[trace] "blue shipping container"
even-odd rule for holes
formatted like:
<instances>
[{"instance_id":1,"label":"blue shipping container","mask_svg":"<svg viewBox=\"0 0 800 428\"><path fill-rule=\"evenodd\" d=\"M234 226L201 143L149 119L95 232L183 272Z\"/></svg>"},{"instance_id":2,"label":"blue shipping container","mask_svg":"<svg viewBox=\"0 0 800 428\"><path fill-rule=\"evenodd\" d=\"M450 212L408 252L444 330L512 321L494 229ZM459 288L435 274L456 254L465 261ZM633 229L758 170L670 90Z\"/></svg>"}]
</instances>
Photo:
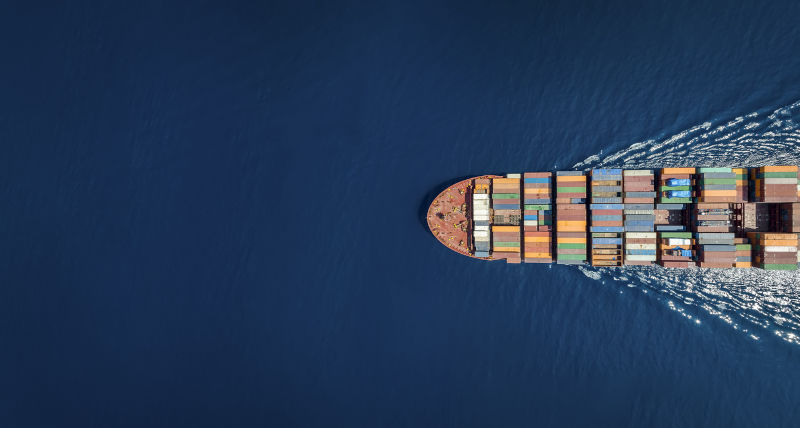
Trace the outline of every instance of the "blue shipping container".
<instances>
[{"instance_id":1,"label":"blue shipping container","mask_svg":"<svg viewBox=\"0 0 800 428\"><path fill-rule=\"evenodd\" d=\"M689 179L678 179L672 178L667 180L667 185L670 186L687 186L691 185L691 180Z\"/></svg>"}]
</instances>

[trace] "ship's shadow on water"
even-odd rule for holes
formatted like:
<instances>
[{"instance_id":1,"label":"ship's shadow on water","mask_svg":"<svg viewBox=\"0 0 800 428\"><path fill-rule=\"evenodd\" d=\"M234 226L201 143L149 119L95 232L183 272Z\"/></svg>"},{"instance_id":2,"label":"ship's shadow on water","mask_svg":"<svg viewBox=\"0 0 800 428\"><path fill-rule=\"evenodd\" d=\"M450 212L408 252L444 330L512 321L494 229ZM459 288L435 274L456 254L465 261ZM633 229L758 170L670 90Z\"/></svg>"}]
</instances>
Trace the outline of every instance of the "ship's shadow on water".
<instances>
[{"instance_id":1,"label":"ship's shadow on water","mask_svg":"<svg viewBox=\"0 0 800 428\"><path fill-rule=\"evenodd\" d=\"M429 206L438 195L447 188L461 181L487 174L485 173L479 173L477 174L467 175L454 179L443 182L436 186L425 194L420 203L418 210L417 217L423 230L428 231L427 218L427 211Z\"/></svg>"}]
</instances>

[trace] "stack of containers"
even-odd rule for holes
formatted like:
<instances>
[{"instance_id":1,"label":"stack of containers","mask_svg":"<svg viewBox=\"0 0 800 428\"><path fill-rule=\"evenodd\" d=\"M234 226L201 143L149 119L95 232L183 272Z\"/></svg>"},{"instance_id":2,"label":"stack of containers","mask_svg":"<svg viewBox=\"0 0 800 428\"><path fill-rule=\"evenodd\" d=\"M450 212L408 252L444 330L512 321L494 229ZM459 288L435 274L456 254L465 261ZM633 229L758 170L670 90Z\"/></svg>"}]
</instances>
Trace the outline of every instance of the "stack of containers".
<instances>
[{"instance_id":1,"label":"stack of containers","mask_svg":"<svg viewBox=\"0 0 800 428\"><path fill-rule=\"evenodd\" d=\"M623 172L624 178L624 186L625 196L624 203L641 204L653 204L656 196L654 184L654 170L626 170Z\"/></svg>"},{"instance_id":2,"label":"stack of containers","mask_svg":"<svg viewBox=\"0 0 800 428\"><path fill-rule=\"evenodd\" d=\"M591 219L591 265L596 266L622 266L622 234L623 228L622 169L594 169L591 173L592 180Z\"/></svg>"},{"instance_id":3,"label":"stack of containers","mask_svg":"<svg viewBox=\"0 0 800 428\"><path fill-rule=\"evenodd\" d=\"M651 232L655 230L655 222L654 205L656 194L654 190L654 174L653 170L625 170L623 174L625 194L624 201L625 205L624 210L624 226L626 232Z\"/></svg>"},{"instance_id":4,"label":"stack of containers","mask_svg":"<svg viewBox=\"0 0 800 428\"><path fill-rule=\"evenodd\" d=\"M664 204L688 204L693 202L692 197L692 175L696 173L696 168L662 168L659 184L660 202Z\"/></svg>"},{"instance_id":5,"label":"stack of containers","mask_svg":"<svg viewBox=\"0 0 800 428\"><path fill-rule=\"evenodd\" d=\"M494 213L492 223L502 225L520 225L521 219L520 191L521 187L520 178L515 178L498 178L492 179L492 205Z\"/></svg>"},{"instance_id":6,"label":"stack of containers","mask_svg":"<svg viewBox=\"0 0 800 428\"><path fill-rule=\"evenodd\" d=\"M581 171L560 171L556 173L556 204L584 204L586 196L586 178Z\"/></svg>"},{"instance_id":7,"label":"stack of containers","mask_svg":"<svg viewBox=\"0 0 800 428\"><path fill-rule=\"evenodd\" d=\"M800 232L800 203L785 203L780 205L780 231L787 233L795 233Z\"/></svg>"},{"instance_id":8,"label":"stack of containers","mask_svg":"<svg viewBox=\"0 0 800 428\"><path fill-rule=\"evenodd\" d=\"M625 265L648 265L655 264L657 257L656 253L657 245L657 236L655 232L625 232Z\"/></svg>"},{"instance_id":9,"label":"stack of containers","mask_svg":"<svg viewBox=\"0 0 800 428\"><path fill-rule=\"evenodd\" d=\"M733 168L732 170L735 175L736 183L736 202L748 202L748 179L747 172L748 172L746 168Z\"/></svg>"},{"instance_id":10,"label":"stack of containers","mask_svg":"<svg viewBox=\"0 0 800 428\"><path fill-rule=\"evenodd\" d=\"M756 265L766 270L797 270L797 246L798 238L797 234L773 233L749 232L748 235L753 246L754 261Z\"/></svg>"},{"instance_id":11,"label":"stack of containers","mask_svg":"<svg viewBox=\"0 0 800 428\"><path fill-rule=\"evenodd\" d=\"M472 210L473 232L474 254L477 257L488 257L490 249L490 234L489 230L490 220L490 202L489 197L490 179L475 179L472 194Z\"/></svg>"},{"instance_id":12,"label":"stack of containers","mask_svg":"<svg viewBox=\"0 0 800 428\"><path fill-rule=\"evenodd\" d=\"M597 266L619 266L622 264L623 224L623 204L594 203L590 205L592 215L591 219L592 223L591 227L592 237L592 265Z\"/></svg>"},{"instance_id":13,"label":"stack of containers","mask_svg":"<svg viewBox=\"0 0 800 428\"><path fill-rule=\"evenodd\" d=\"M552 201L551 196L552 172L529 172L524 174L523 182L524 190L524 218L523 222L524 246L524 263L552 263Z\"/></svg>"},{"instance_id":14,"label":"stack of containers","mask_svg":"<svg viewBox=\"0 0 800 428\"><path fill-rule=\"evenodd\" d=\"M719 203L723 202L732 203L737 201L737 175L732 168L723 167L719 168L698 168L699 179L697 180L698 194L698 202L702 202Z\"/></svg>"},{"instance_id":15,"label":"stack of containers","mask_svg":"<svg viewBox=\"0 0 800 428\"><path fill-rule=\"evenodd\" d=\"M734 242L736 247L736 259L734 267L737 268L748 268L752 267L752 246L750 242L749 238L744 237L742 238L735 238Z\"/></svg>"},{"instance_id":16,"label":"stack of containers","mask_svg":"<svg viewBox=\"0 0 800 428\"><path fill-rule=\"evenodd\" d=\"M622 203L622 169L595 169L591 171L591 187L592 194L591 203L615 204Z\"/></svg>"},{"instance_id":17,"label":"stack of containers","mask_svg":"<svg viewBox=\"0 0 800 428\"><path fill-rule=\"evenodd\" d=\"M763 167L751 169L751 200L759 202L798 202L798 166L765 166Z\"/></svg>"},{"instance_id":18,"label":"stack of containers","mask_svg":"<svg viewBox=\"0 0 800 428\"><path fill-rule=\"evenodd\" d=\"M731 219L734 215L734 211L729 203L699 203L694 206L694 216L695 228L697 232L714 233L734 232L734 226Z\"/></svg>"},{"instance_id":19,"label":"stack of containers","mask_svg":"<svg viewBox=\"0 0 800 428\"><path fill-rule=\"evenodd\" d=\"M586 195L586 178L581 171L562 171L556 173L556 204L557 264L583 264L587 257L587 237L586 230L587 224L586 220L587 216L585 201Z\"/></svg>"},{"instance_id":20,"label":"stack of containers","mask_svg":"<svg viewBox=\"0 0 800 428\"><path fill-rule=\"evenodd\" d=\"M704 233L700 232L696 234L699 253L700 267L713 268L733 268L736 262L736 250L735 237L733 233Z\"/></svg>"},{"instance_id":21,"label":"stack of containers","mask_svg":"<svg viewBox=\"0 0 800 428\"><path fill-rule=\"evenodd\" d=\"M496 259L504 258L509 263L520 263L521 259L520 232L519 226L510 226L492 225L492 257Z\"/></svg>"},{"instance_id":22,"label":"stack of containers","mask_svg":"<svg viewBox=\"0 0 800 428\"><path fill-rule=\"evenodd\" d=\"M681 232L687 230L686 224L683 224L684 220L684 212L686 205L684 204L660 204L656 204L656 211L661 211L668 223L666 224L656 224L656 231L663 232ZM675 221L675 223L671 223L671 221Z\"/></svg>"},{"instance_id":23,"label":"stack of containers","mask_svg":"<svg viewBox=\"0 0 800 428\"><path fill-rule=\"evenodd\" d=\"M504 258L510 263L519 263L521 258L520 238L521 234L521 201L520 197L521 183L521 174L508 174L506 178L496 178L492 180L492 203L494 214L492 223L492 257L496 259Z\"/></svg>"},{"instance_id":24,"label":"stack of containers","mask_svg":"<svg viewBox=\"0 0 800 428\"><path fill-rule=\"evenodd\" d=\"M662 266L672 268L687 268L695 264L694 243L691 232L659 232L659 255Z\"/></svg>"},{"instance_id":25,"label":"stack of containers","mask_svg":"<svg viewBox=\"0 0 800 428\"><path fill-rule=\"evenodd\" d=\"M591 264L594 266L621 266L623 258L622 255L623 233L592 233Z\"/></svg>"}]
</instances>

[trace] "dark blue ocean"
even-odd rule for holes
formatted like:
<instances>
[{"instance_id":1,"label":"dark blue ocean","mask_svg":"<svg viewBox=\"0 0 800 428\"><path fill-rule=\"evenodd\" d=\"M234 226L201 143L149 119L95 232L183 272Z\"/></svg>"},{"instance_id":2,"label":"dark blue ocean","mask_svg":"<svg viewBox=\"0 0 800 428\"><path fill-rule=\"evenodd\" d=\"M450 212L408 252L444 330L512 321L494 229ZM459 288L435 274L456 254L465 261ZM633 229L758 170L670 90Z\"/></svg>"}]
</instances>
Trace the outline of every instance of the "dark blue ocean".
<instances>
[{"instance_id":1,"label":"dark blue ocean","mask_svg":"<svg viewBox=\"0 0 800 428\"><path fill-rule=\"evenodd\" d=\"M343 2L6 2L0 20L4 62L0 76L0 338L0 427L268 427L797 426L800 412L800 276L785 273L664 273L663 269L628 268L623 270L476 262L447 250L428 233L423 215L432 197L450 183L477 174L646 164L800 162L800 4L788 1L552 2L397 1Z\"/></svg>"}]
</instances>

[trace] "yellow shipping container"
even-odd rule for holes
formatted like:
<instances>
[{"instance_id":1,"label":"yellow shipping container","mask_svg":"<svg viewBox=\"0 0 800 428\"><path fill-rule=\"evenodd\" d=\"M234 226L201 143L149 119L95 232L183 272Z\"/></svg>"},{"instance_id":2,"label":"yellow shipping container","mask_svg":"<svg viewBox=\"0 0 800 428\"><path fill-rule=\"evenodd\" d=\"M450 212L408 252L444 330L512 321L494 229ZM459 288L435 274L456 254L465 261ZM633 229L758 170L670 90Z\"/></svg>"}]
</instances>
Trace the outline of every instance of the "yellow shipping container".
<instances>
[{"instance_id":1,"label":"yellow shipping container","mask_svg":"<svg viewBox=\"0 0 800 428\"><path fill-rule=\"evenodd\" d=\"M558 226L559 231L570 232L585 232L586 228L585 226Z\"/></svg>"},{"instance_id":2,"label":"yellow shipping container","mask_svg":"<svg viewBox=\"0 0 800 428\"><path fill-rule=\"evenodd\" d=\"M695 174L696 170L695 168L663 168L662 170L662 174Z\"/></svg>"},{"instance_id":3,"label":"yellow shipping container","mask_svg":"<svg viewBox=\"0 0 800 428\"><path fill-rule=\"evenodd\" d=\"M796 166L766 166L762 167L762 172L796 172L798 171L798 167Z\"/></svg>"},{"instance_id":4,"label":"yellow shipping container","mask_svg":"<svg viewBox=\"0 0 800 428\"><path fill-rule=\"evenodd\" d=\"M586 238L574 238L562 237L557 239L558 244L559 243L586 243Z\"/></svg>"},{"instance_id":5,"label":"yellow shipping container","mask_svg":"<svg viewBox=\"0 0 800 428\"><path fill-rule=\"evenodd\" d=\"M584 182L586 181L586 177L584 176L558 176L556 181L559 182Z\"/></svg>"},{"instance_id":6,"label":"yellow shipping container","mask_svg":"<svg viewBox=\"0 0 800 428\"><path fill-rule=\"evenodd\" d=\"M520 252L520 248L518 247L494 247L493 250L495 252Z\"/></svg>"},{"instance_id":7,"label":"yellow shipping container","mask_svg":"<svg viewBox=\"0 0 800 428\"><path fill-rule=\"evenodd\" d=\"M769 239L763 241L763 246L784 246L791 247L796 246L798 242L797 239L777 240Z\"/></svg>"},{"instance_id":8,"label":"yellow shipping container","mask_svg":"<svg viewBox=\"0 0 800 428\"><path fill-rule=\"evenodd\" d=\"M493 184L518 184L520 183L520 179L516 178L497 178L493 179Z\"/></svg>"},{"instance_id":9,"label":"yellow shipping container","mask_svg":"<svg viewBox=\"0 0 800 428\"><path fill-rule=\"evenodd\" d=\"M580 220L575 220L569 221L571 220L567 220L565 221L557 221L557 226L586 226L586 221Z\"/></svg>"},{"instance_id":10,"label":"yellow shipping container","mask_svg":"<svg viewBox=\"0 0 800 428\"><path fill-rule=\"evenodd\" d=\"M523 242L551 242L551 238L549 237L525 237Z\"/></svg>"},{"instance_id":11,"label":"yellow shipping container","mask_svg":"<svg viewBox=\"0 0 800 428\"><path fill-rule=\"evenodd\" d=\"M735 268L751 268L752 266L751 262L736 262L735 264Z\"/></svg>"},{"instance_id":12,"label":"yellow shipping container","mask_svg":"<svg viewBox=\"0 0 800 428\"><path fill-rule=\"evenodd\" d=\"M552 254L551 253L537 252L525 252L524 255L527 258L552 258Z\"/></svg>"},{"instance_id":13,"label":"yellow shipping container","mask_svg":"<svg viewBox=\"0 0 800 428\"><path fill-rule=\"evenodd\" d=\"M763 240L797 240L797 234L787 233L777 233L770 232L766 233L763 233L761 236Z\"/></svg>"},{"instance_id":14,"label":"yellow shipping container","mask_svg":"<svg viewBox=\"0 0 800 428\"><path fill-rule=\"evenodd\" d=\"M524 188L524 193L529 194L549 194L550 190L546 188L538 188L540 189L534 188L526 188L525 190Z\"/></svg>"},{"instance_id":15,"label":"yellow shipping container","mask_svg":"<svg viewBox=\"0 0 800 428\"><path fill-rule=\"evenodd\" d=\"M495 232L520 232L520 227L518 226L503 226L493 225L492 227L492 231Z\"/></svg>"}]
</instances>

